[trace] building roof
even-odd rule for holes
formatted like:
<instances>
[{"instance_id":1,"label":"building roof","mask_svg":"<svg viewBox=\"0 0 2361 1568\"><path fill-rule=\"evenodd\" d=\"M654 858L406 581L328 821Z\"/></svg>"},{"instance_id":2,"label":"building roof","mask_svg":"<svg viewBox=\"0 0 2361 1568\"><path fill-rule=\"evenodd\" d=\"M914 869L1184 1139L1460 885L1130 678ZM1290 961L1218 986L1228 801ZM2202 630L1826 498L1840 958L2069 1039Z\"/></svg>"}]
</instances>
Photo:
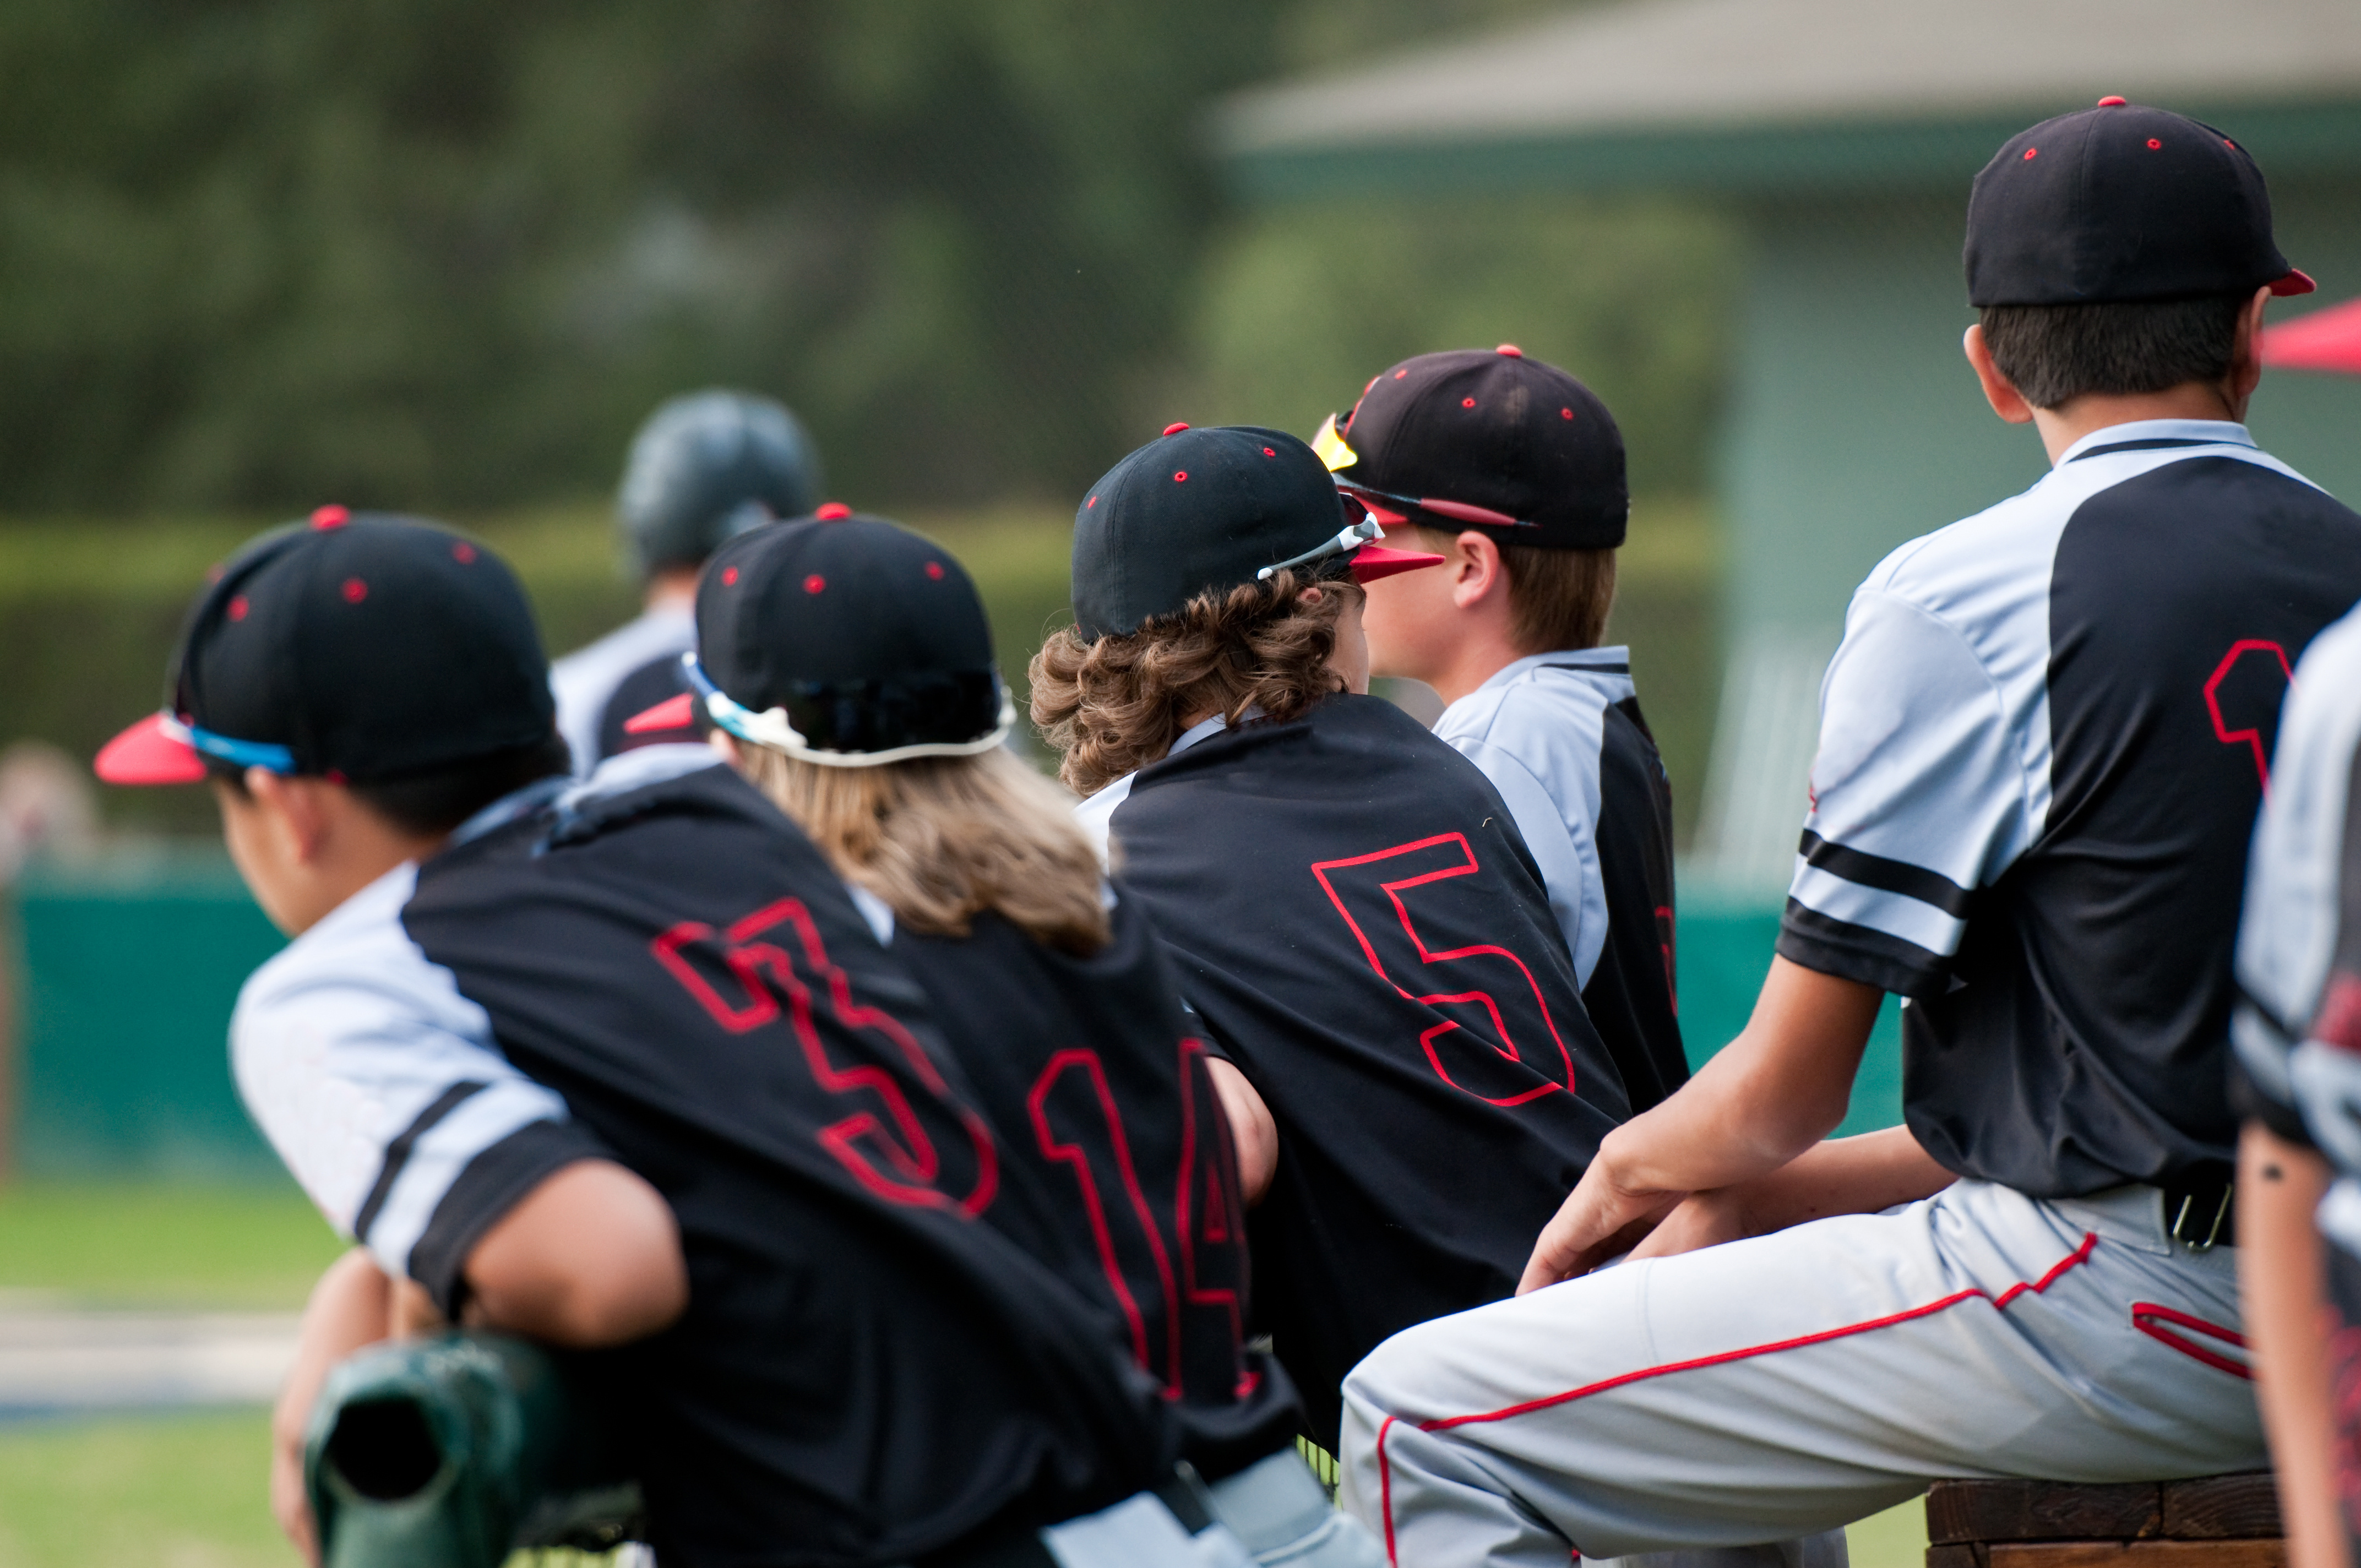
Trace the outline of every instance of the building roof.
<instances>
[{"instance_id":1,"label":"building roof","mask_svg":"<svg viewBox=\"0 0 2361 1568\"><path fill-rule=\"evenodd\" d=\"M1246 91L1225 100L1213 115L1213 142L1246 189L1277 195L1301 187L1483 182L1770 184L1949 175L1973 148L1971 174L1998 141L2033 118L2090 104L2107 93L2226 119L2273 170L2295 162L2361 166L2361 6L2351 0L1626 0L1460 43L1410 50L1361 68Z\"/></svg>"}]
</instances>

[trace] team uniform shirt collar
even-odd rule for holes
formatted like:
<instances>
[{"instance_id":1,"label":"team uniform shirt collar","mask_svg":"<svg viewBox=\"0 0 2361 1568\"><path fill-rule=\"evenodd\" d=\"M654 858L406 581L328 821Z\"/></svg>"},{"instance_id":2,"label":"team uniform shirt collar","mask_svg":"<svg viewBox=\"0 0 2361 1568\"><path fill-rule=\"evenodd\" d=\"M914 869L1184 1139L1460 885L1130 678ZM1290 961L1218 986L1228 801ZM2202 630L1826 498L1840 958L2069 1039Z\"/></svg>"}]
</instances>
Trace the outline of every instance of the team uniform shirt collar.
<instances>
[{"instance_id":1,"label":"team uniform shirt collar","mask_svg":"<svg viewBox=\"0 0 2361 1568\"><path fill-rule=\"evenodd\" d=\"M1111 818L1115 809L1128 798L1137 770L1115 779L1074 806L1075 817L1096 848L1103 867L1110 863ZM1167 750L1167 760L1228 729L1226 718L1218 712L1184 730ZM1249 721L1265 716L1258 705L1250 705L1244 717Z\"/></svg>"},{"instance_id":2,"label":"team uniform shirt collar","mask_svg":"<svg viewBox=\"0 0 2361 1568\"><path fill-rule=\"evenodd\" d=\"M2123 451L2147 451L2175 447L2211 445L2231 445L2255 449L2257 445L2245 424L2236 422L2177 419L2161 419L2130 422L2094 431L2075 441L2059 457L2056 466L2059 469L2080 459Z\"/></svg>"},{"instance_id":3,"label":"team uniform shirt collar","mask_svg":"<svg viewBox=\"0 0 2361 1568\"><path fill-rule=\"evenodd\" d=\"M1507 687L1538 670L1548 668L1611 675L1628 675L1631 668L1628 647L1617 645L1532 654L1511 662L1481 683L1469 696ZM1469 699L1463 697L1446 707L1446 714ZM1444 721L1438 721L1438 731Z\"/></svg>"}]
</instances>

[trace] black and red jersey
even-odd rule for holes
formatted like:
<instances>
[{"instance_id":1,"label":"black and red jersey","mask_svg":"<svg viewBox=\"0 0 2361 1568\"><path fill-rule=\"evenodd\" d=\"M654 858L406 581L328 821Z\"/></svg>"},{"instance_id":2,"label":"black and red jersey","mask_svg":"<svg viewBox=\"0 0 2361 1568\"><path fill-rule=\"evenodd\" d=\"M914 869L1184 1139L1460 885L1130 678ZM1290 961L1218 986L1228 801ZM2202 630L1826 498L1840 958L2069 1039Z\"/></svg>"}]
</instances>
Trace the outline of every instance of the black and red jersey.
<instances>
[{"instance_id":1,"label":"black and red jersey","mask_svg":"<svg viewBox=\"0 0 2361 1568\"><path fill-rule=\"evenodd\" d=\"M925 986L951 1049L1002 1135L1008 1164L1029 1167L1070 1231L1067 1266L1077 1291L1107 1306L1122 1320L1134 1361L1164 1388L1183 1425L1183 1455L1213 1480L1290 1443L1299 1420L1292 1386L1265 1353L1248 1350L1249 1257L1235 1148L1206 1066L1209 1050L1179 1005L1171 968L1137 899L1115 893L1111 943L1088 958L1056 951L1033 940L995 913L978 916L965 938L890 932L889 949Z\"/></svg>"},{"instance_id":2,"label":"black and red jersey","mask_svg":"<svg viewBox=\"0 0 2361 1568\"><path fill-rule=\"evenodd\" d=\"M910 1561L983 1530L1057 1520L1115 1501L1166 1475L1179 1441L1166 1399L1133 1365L1129 1335L1066 1284L1064 1216L1009 1149L934 1025L917 982L881 948L830 867L757 792L696 749L631 752L566 797L511 799L512 821L463 829L453 848L365 889L255 974L242 995L233 1032L239 1085L258 1121L330 1219L454 1307L467 1252L493 1222L558 1166L589 1156L617 1159L657 1187L678 1217L691 1281L686 1316L651 1340L588 1358L632 1447L663 1561L683 1564L884 1564Z\"/></svg>"},{"instance_id":3,"label":"black and red jersey","mask_svg":"<svg viewBox=\"0 0 2361 1568\"><path fill-rule=\"evenodd\" d=\"M2158 419L2086 434L2028 491L1894 552L1858 589L1825 684L1812 803L1778 949L1794 963L1903 993L1905 1117L1919 1143L1951 1170L2050 1198L2227 1169L2236 1130L2225 1091L2234 940L2248 849L2291 669L2315 636L2361 598L2361 517L2257 448L2241 425Z\"/></svg>"},{"instance_id":4,"label":"black and red jersey","mask_svg":"<svg viewBox=\"0 0 2361 1568\"><path fill-rule=\"evenodd\" d=\"M1280 1133L1278 1176L1252 1219L1256 1314L1299 1387L1314 1436L1334 1443L1344 1373L1399 1329L1511 1294L1537 1235L1628 1107L1622 1082L1589 1021L1541 878L1499 795L1476 766L1388 702L1337 695L1292 721L1201 726L1169 755L1084 802L1084 821L1106 824L1115 867L1174 953L1184 999L1269 1105Z\"/></svg>"}]
</instances>

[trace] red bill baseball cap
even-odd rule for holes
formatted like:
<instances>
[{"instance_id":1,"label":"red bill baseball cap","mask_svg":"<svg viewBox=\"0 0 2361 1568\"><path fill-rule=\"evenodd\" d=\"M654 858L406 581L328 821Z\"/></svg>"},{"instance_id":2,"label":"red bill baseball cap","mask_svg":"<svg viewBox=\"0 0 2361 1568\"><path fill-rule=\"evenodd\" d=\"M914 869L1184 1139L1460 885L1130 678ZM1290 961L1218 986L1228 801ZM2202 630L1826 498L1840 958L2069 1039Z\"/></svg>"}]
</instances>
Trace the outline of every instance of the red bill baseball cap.
<instances>
[{"instance_id":1,"label":"red bill baseball cap","mask_svg":"<svg viewBox=\"0 0 2361 1568\"><path fill-rule=\"evenodd\" d=\"M1398 363L1373 379L1350 411L1327 421L1312 444L1341 488L1377 510L1381 521L1405 521L1454 532L1473 527L1503 543L1536 548L1609 549L1624 543L1630 509L1625 451L1620 429L1603 401L1576 377L1504 343L1495 349L1434 352Z\"/></svg>"},{"instance_id":2,"label":"red bill baseball cap","mask_svg":"<svg viewBox=\"0 0 2361 1568\"><path fill-rule=\"evenodd\" d=\"M99 752L94 772L110 784L160 785L202 782L211 765L372 782L424 772L545 740L555 725L545 660L522 588L506 565L484 546L420 520L323 507L311 520L258 537L226 564L192 607L170 669L165 707L126 728Z\"/></svg>"},{"instance_id":3,"label":"red bill baseball cap","mask_svg":"<svg viewBox=\"0 0 2361 1568\"><path fill-rule=\"evenodd\" d=\"M2093 108L2049 119L2011 138L1976 177L1970 202L1964 257L1970 302L1974 307L2141 302L2246 292L2268 285L2275 295L2309 294L2316 285L2278 251L2265 179L2252 158L2232 137L2203 122L2111 96Z\"/></svg>"}]
</instances>

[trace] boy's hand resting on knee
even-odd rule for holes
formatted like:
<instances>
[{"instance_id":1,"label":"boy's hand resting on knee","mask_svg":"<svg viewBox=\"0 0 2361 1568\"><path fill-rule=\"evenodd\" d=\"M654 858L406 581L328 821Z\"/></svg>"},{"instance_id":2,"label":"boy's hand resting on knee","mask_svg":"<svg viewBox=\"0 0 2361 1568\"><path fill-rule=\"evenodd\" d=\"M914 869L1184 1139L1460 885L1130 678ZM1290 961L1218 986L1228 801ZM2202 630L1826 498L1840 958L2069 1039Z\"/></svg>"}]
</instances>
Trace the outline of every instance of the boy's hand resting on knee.
<instances>
[{"instance_id":1,"label":"boy's hand resting on knee","mask_svg":"<svg viewBox=\"0 0 2361 1568\"><path fill-rule=\"evenodd\" d=\"M669 1326L687 1307L688 1283L676 1223L664 1198L642 1178L612 1161L588 1160L563 1167L532 1190L475 1244L464 1270L468 1294L461 1316L467 1325L500 1330L571 1348L594 1348L628 1343ZM439 1330L447 1322L424 1288L410 1279L390 1277L364 1248L356 1247L332 1265L315 1287L303 1317L297 1355L274 1410L270 1505L280 1527L310 1563L318 1564L319 1548L302 1474L306 1426L328 1374L336 1364L372 1343Z\"/></svg>"},{"instance_id":2,"label":"boy's hand resting on knee","mask_svg":"<svg viewBox=\"0 0 2361 1568\"><path fill-rule=\"evenodd\" d=\"M1670 1214L1675 1228L1637 1255L1686 1250L1796 1222L1776 1216L1874 1211L1937 1190L1951 1180L1901 1129L1825 1146L1834 1157L1813 1146L1840 1122L1883 992L1870 986L1807 969L1775 958L1748 1027L1672 1097L1609 1134L1576 1188L1542 1233L1519 1287L1520 1295L1587 1272L1642 1241ZM1678 1211L1695 1194L1713 1194L1684 1216Z\"/></svg>"},{"instance_id":3,"label":"boy's hand resting on knee","mask_svg":"<svg viewBox=\"0 0 2361 1568\"><path fill-rule=\"evenodd\" d=\"M1874 1212L1939 1190L1954 1177L1927 1156L1905 1126L1856 1136L1821 1142L1779 1168L1752 1181L1692 1194L1675 1206L1630 1255L1634 1260L1676 1254L1768 1234L1832 1215Z\"/></svg>"}]
</instances>

